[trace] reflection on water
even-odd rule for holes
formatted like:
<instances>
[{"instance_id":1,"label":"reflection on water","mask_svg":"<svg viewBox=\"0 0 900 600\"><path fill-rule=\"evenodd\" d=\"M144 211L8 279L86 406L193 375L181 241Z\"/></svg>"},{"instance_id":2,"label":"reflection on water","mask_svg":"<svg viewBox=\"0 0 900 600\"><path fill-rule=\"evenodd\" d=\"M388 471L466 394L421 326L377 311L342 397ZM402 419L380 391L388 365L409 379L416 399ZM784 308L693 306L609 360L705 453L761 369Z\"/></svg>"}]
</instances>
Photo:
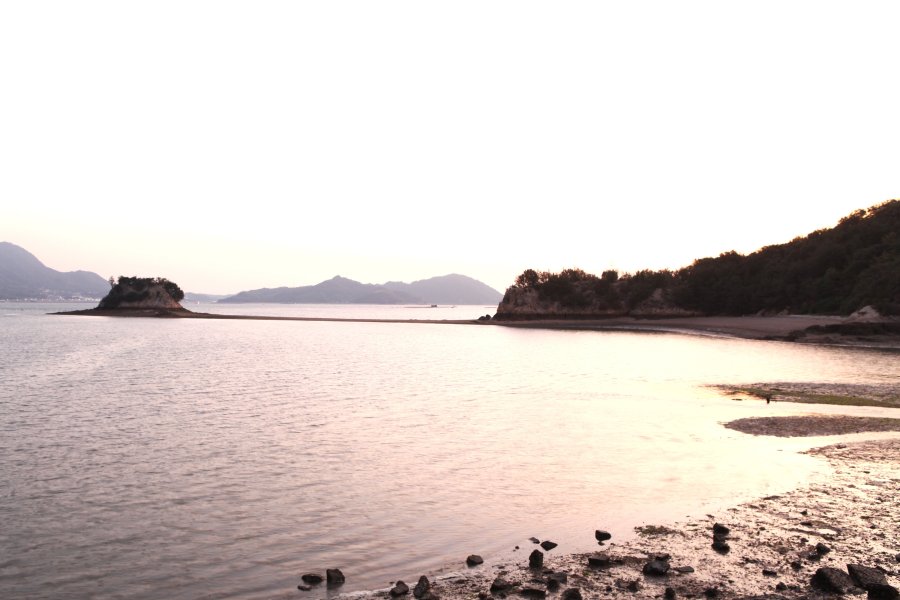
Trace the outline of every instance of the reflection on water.
<instances>
[{"instance_id":1,"label":"reflection on water","mask_svg":"<svg viewBox=\"0 0 900 600\"><path fill-rule=\"evenodd\" d=\"M559 542L561 553L590 549L596 527L626 537L635 525L676 519L793 487L823 469L821 462L794 452L817 441L755 438L722 428L718 423L743 416L807 412L811 407L727 400L700 386L705 383L796 380L874 382L897 378L897 354L675 335L524 330L490 327L353 323L149 320L42 316L35 310L5 311L0 352L0 596L170 598L303 596L295 589L302 572L340 566L348 577L347 589L383 587L396 578L412 580L477 553L489 560L505 559L531 535Z\"/></svg>"}]
</instances>

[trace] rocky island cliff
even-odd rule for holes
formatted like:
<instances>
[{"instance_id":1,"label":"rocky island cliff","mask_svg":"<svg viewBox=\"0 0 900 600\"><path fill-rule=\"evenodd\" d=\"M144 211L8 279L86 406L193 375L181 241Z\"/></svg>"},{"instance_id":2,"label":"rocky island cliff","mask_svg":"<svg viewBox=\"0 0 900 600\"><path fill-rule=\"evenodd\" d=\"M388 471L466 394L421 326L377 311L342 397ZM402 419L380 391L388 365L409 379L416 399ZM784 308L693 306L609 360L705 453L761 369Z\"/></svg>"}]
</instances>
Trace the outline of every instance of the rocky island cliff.
<instances>
[{"instance_id":1,"label":"rocky island cliff","mask_svg":"<svg viewBox=\"0 0 900 600\"><path fill-rule=\"evenodd\" d=\"M117 279L110 278L111 289L101 300L96 308L77 311L70 311L56 314L111 316L177 317L196 316L196 314L182 307L180 302L184 297L184 293L178 285L167 279L159 277L134 277L121 276Z\"/></svg>"}]
</instances>

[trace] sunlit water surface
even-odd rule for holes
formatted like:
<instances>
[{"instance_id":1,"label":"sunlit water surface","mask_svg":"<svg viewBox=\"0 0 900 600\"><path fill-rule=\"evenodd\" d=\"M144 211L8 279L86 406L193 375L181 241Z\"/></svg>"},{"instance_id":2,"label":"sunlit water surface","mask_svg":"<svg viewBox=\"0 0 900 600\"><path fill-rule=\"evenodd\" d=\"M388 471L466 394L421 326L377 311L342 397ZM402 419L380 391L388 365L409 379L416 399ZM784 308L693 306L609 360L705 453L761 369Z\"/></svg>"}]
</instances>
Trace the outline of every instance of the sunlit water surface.
<instances>
[{"instance_id":1,"label":"sunlit water surface","mask_svg":"<svg viewBox=\"0 0 900 600\"><path fill-rule=\"evenodd\" d=\"M894 353L665 334L521 330L490 326L312 322L124 319L45 316L46 312L76 307L0 303L0 598L305 598L296 588L301 573L339 566L348 578L343 591L386 587L390 581L459 569L468 553L480 553L488 562L524 558L529 536L557 541L561 552L590 550L595 528L609 529L617 540L631 535L635 525L665 522L717 510L754 497L785 491L828 471L824 463L796 451L822 441L750 437L721 427L722 422L745 416L809 412L810 406L731 401L702 386L709 383L771 381L897 382L900 363ZM492 312L484 307L319 307L321 316L465 319ZM314 307L191 307L212 312L316 316Z\"/></svg>"}]
</instances>

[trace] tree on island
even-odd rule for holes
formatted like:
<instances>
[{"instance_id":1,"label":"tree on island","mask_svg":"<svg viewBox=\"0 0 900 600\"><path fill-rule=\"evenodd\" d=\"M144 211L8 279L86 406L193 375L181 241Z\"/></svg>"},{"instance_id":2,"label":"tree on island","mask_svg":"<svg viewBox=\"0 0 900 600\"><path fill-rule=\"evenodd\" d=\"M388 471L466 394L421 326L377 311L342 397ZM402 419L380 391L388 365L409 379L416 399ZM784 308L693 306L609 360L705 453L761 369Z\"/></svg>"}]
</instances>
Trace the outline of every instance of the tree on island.
<instances>
[{"instance_id":1,"label":"tree on island","mask_svg":"<svg viewBox=\"0 0 900 600\"><path fill-rule=\"evenodd\" d=\"M121 276L116 280L110 279L112 287L109 293L100 301L98 308L106 309L135 306L150 303L158 304L170 308L181 308L179 303L184 297L184 293L177 284L165 278L159 277L152 278L148 277Z\"/></svg>"}]
</instances>

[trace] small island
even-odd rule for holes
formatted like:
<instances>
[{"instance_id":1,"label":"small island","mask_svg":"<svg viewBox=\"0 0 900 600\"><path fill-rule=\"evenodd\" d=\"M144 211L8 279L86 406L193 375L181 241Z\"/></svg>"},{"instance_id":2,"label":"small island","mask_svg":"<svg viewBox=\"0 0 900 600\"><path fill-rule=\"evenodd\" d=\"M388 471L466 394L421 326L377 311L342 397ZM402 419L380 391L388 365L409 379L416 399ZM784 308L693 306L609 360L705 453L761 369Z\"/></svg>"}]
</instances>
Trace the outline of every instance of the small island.
<instances>
[{"instance_id":1,"label":"small island","mask_svg":"<svg viewBox=\"0 0 900 600\"><path fill-rule=\"evenodd\" d=\"M120 276L118 279L110 278L110 291L100 301L96 308L76 311L63 312L57 314L79 315L156 317L188 317L198 315L186 309L179 302L184 299L184 292L177 284L165 278L157 277Z\"/></svg>"}]
</instances>

